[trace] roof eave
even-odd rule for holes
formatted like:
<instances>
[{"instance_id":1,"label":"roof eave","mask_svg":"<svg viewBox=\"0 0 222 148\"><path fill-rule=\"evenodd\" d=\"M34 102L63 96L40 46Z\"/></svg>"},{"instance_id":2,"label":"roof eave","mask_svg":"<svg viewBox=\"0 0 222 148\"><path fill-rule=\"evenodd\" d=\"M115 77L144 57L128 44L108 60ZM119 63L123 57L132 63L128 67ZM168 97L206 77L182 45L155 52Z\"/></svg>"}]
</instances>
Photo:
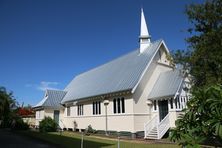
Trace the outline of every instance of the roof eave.
<instances>
[{"instance_id":1,"label":"roof eave","mask_svg":"<svg viewBox=\"0 0 222 148\"><path fill-rule=\"evenodd\" d=\"M133 89L126 89L128 90L124 90L113 92L108 93L104 94L97 95L88 97L75 99L62 102L61 103L62 105L74 102L78 102L82 101L80 102L87 101L101 98L104 99L108 97L112 97L116 96L123 95L131 94L131 90Z\"/></svg>"}]
</instances>

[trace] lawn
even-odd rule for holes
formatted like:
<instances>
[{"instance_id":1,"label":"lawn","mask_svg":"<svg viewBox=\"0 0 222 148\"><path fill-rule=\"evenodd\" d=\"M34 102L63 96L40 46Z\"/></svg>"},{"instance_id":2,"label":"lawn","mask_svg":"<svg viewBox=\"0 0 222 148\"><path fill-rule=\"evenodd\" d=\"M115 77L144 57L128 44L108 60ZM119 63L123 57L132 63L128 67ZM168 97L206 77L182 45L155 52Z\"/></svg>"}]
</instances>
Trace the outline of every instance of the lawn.
<instances>
[{"instance_id":1,"label":"lawn","mask_svg":"<svg viewBox=\"0 0 222 148\"><path fill-rule=\"evenodd\" d=\"M63 132L61 136L59 133L42 133L31 131L26 131L24 132L20 132L20 134L39 139L55 144L61 147L70 148L80 148L81 140L81 134L77 133L69 132ZM117 139L110 139L101 137L89 136L84 136L84 148L117 148ZM150 144L144 141L126 140L121 139L120 142L120 148L179 148L179 146L174 144Z\"/></svg>"}]
</instances>

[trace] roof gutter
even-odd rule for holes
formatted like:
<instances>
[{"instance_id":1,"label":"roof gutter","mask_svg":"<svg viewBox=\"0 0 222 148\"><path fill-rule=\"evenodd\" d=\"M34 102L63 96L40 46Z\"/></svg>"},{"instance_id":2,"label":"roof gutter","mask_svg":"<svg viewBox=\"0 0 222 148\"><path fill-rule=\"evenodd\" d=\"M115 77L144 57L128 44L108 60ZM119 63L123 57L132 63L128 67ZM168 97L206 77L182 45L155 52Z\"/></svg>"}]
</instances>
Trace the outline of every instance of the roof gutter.
<instances>
[{"instance_id":1,"label":"roof gutter","mask_svg":"<svg viewBox=\"0 0 222 148\"><path fill-rule=\"evenodd\" d=\"M118 91L105 94L102 94L94 96L84 98L74 99L72 100L66 101L59 103L62 104L64 106L66 104L67 104L74 102L78 102L76 103L80 102L83 102L95 99L100 99L98 98L102 99L100 98L104 99L108 97L118 96L123 95L130 94L131 90L132 89L128 89L126 90Z\"/></svg>"}]
</instances>

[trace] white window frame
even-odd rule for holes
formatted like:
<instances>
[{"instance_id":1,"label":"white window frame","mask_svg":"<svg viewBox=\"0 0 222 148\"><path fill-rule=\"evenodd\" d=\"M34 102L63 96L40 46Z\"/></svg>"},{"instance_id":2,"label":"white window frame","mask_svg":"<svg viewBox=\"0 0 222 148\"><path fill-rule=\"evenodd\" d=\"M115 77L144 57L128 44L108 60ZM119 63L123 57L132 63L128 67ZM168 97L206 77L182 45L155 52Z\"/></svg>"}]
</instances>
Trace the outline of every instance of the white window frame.
<instances>
[{"instance_id":1,"label":"white window frame","mask_svg":"<svg viewBox=\"0 0 222 148\"><path fill-rule=\"evenodd\" d=\"M125 98L123 97L117 97L119 98L114 98L113 101L113 114L125 114L126 112Z\"/></svg>"},{"instance_id":2,"label":"white window frame","mask_svg":"<svg viewBox=\"0 0 222 148\"><path fill-rule=\"evenodd\" d=\"M101 113L101 101L94 101L92 104L92 111L93 109L92 114L95 115L100 115Z\"/></svg>"},{"instance_id":3,"label":"white window frame","mask_svg":"<svg viewBox=\"0 0 222 148\"><path fill-rule=\"evenodd\" d=\"M82 104L78 104L77 107L77 116L83 116L84 115L84 111L83 108L84 110L84 105Z\"/></svg>"},{"instance_id":4,"label":"white window frame","mask_svg":"<svg viewBox=\"0 0 222 148\"><path fill-rule=\"evenodd\" d=\"M68 106L66 108L66 116L69 117L71 116L71 108L72 107Z\"/></svg>"}]
</instances>

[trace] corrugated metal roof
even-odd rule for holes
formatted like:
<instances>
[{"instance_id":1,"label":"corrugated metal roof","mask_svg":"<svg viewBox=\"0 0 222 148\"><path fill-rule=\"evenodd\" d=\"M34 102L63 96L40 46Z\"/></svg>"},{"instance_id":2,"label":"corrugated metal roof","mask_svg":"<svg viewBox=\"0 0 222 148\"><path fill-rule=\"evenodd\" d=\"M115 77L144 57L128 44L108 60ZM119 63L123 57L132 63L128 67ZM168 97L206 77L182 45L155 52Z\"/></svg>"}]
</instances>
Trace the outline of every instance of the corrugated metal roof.
<instances>
[{"instance_id":1,"label":"corrugated metal roof","mask_svg":"<svg viewBox=\"0 0 222 148\"><path fill-rule=\"evenodd\" d=\"M46 90L46 94L42 100L35 106L35 108L38 107L49 107L58 108L62 106L60 104L62 100L66 94L66 92L65 91L57 90Z\"/></svg>"},{"instance_id":2,"label":"corrugated metal roof","mask_svg":"<svg viewBox=\"0 0 222 148\"><path fill-rule=\"evenodd\" d=\"M184 79L180 71L178 70L173 70L169 71L161 73L152 90L148 97L148 99L156 99L164 97L174 96L175 95L177 91Z\"/></svg>"},{"instance_id":3,"label":"corrugated metal roof","mask_svg":"<svg viewBox=\"0 0 222 148\"><path fill-rule=\"evenodd\" d=\"M138 49L114 60L77 76L73 79L69 85L64 89L67 93L62 102L63 103L70 101L104 94L121 91L133 89L139 80L143 72L147 66L154 54L158 49L162 41L163 40L159 40L154 42L141 54Z\"/></svg>"}]
</instances>

